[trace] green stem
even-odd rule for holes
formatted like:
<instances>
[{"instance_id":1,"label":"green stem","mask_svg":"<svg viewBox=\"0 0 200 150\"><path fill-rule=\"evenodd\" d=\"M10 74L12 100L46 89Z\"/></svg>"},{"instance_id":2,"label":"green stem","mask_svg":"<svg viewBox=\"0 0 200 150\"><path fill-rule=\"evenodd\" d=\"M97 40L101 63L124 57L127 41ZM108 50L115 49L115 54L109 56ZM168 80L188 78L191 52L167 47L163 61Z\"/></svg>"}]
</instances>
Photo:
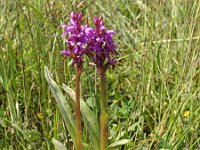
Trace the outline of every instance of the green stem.
<instances>
[{"instance_id":1,"label":"green stem","mask_svg":"<svg viewBox=\"0 0 200 150\"><path fill-rule=\"evenodd\" d=\"M107 144L108 134L108 118L107 105L107 101L106 86L106 82L105 69L103 68L98 68L98 71L100 79L100 88L99 86L100 92L100 119L101 135L101 146L100 144L101 150L105 150Z\"/></svg>"},{"instance_id":2,"label":"green stem","mask_svg":"<svg viewBox=\"0 0 200 150\"><path fill-rule=\"evenodd\" d=\"M77 144L77 150L82 150L82 132L81 119L80 104L80 79L82 71L82 67L78 66L76 66L76 70L75 85L75 98L76 102L75 107L75 113L76 117L75 115L76 121L76 134L77 142L76 140Z\"/></svg>"}]
</instances>

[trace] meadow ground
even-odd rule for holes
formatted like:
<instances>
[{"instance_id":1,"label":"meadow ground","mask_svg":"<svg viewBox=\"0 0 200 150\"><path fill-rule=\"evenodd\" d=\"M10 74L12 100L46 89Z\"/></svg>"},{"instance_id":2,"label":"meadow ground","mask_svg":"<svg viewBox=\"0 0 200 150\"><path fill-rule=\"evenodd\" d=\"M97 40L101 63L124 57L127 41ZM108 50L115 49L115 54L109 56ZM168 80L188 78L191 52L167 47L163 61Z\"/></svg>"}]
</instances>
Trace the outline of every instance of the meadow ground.
<instances>
[{"instance_id":1,"label":"meadow ground","mask_svg":"<svg viewBox=\"0 0 200 150\"><path fill-rule=\"evenodd\" d=\"M74 70L68 58L63 62L59 51L65 49L65 45L61 37L62 29L60 25L69 21L69 16L72 11L84 13L84 23L92 24L94 15L103 16L106 26L116 31L115 40L118 46L119 54L119 62L114 70L110 69L107 74L109 105L109 113L110 143L122 139L130 139L127 144L114 148L119 150L174 149L200 149L200 27L200 0L82 0L29 0L0 0L0 149L6 150L37 149L54 149L52 138L56 139L62 143L66 143L68 149L72 149L72 144L65 128L55 100L47 84L44 74L44 66L47 66L52 73L54 78L59 84L64 83L74 88ZM82 96L97 117L99 110L96 73L93 68L87 66L81 78ZM83 133L84 142L88 144L88 130L84 124Z\"/></svg>"}]
</instances>

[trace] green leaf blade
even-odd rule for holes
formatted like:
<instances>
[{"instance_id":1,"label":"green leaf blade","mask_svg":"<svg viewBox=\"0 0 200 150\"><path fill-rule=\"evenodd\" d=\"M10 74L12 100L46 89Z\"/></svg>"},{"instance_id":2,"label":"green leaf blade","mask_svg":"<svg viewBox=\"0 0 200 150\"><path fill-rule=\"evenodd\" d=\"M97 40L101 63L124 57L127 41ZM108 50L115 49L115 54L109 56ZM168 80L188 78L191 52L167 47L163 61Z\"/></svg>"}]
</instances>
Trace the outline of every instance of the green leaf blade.
<instances>
[{"instance_id":1,"label":"green leaf blade","mask_svg":"<svg viewBox=\"0 0 200 150\"><path fill-rule=\"evenodd\" d=\"M69 105L65 99L65 98L60 88L57 84L52 78L52 76L47 67L45 67L45 77L51 90L51 91L55 98L60 111L62 115L64 121L66 125L72 139L75 143L76 146L76 138L75 125L75 121L74 119Z\"/></svg>"},{"instance_id":2,"label":"green leaf blade","mask_svg":"<svg viewBox=\"0 0 200 150\"><path fill-rule=\"evenodd\" d=\"M80 107L82 115L88 127L90 136L91 138L91 140L94 146L95 150L99 150L100 148L100 128L99 123L97 119L92 111L88 106L84 100L82 98L80 102ZM66 93L70 96L72 100L71 102L74 103L75 99L75 93L71 88L64 84L63 83L63 88Z\"/></svg>"}]
</instances>

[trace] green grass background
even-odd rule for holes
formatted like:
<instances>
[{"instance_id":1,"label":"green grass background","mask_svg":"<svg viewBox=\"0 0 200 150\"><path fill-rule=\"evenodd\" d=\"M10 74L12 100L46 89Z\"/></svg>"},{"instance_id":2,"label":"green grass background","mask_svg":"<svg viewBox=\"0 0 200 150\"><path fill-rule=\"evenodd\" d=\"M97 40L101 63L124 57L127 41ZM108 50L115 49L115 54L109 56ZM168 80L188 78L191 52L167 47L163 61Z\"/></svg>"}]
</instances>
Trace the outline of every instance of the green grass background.
<instances>
[{"instance_id":1,"label":"green grass background","mask_svg":"<svg viewBox=\"0 0 200 150\"><path fill-rule=\"evenodd\" d=\"M55 149L50 139L54 138L66 144L68 149L72 149L72 143L63 124L62 118L46 82L44 75L44 65L50 69L56 81L74 87L74 71L68 58L63 62L59 51L65 49L65 44L61 36L62 30L60 25L68 22L71 11L82 12L84 16L84 23L93 24L93 16L103 16L106 26L118 32L115 38L119 51L118 59L120 60L114 71L110 69L107 73L109 103L110 125L110 143L120 139L131 139L128 144L115 148L120 150L173 149L200 149L200 143L200 39L200 0L194 0L85 0L81 1L73 0L0 0L0 149L7 150L34 149L48 150ZM98 80L94 68L86 66L82 78L82 96L97 116L99 111L98 102ZM88 142L88 129L84 126L84 141Z\"/></svg>"}]
</instances>

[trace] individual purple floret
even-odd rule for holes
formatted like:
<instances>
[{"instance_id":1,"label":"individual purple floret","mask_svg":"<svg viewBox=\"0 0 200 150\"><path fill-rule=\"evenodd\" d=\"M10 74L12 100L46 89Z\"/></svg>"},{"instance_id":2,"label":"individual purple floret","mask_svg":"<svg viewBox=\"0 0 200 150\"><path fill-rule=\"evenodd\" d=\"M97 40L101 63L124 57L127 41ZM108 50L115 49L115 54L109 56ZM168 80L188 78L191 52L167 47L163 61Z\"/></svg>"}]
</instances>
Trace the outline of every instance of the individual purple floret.
<instances>
[{"instance_id":1,"label":"individual purple floret","mask_svg":"<svg viewBox=\"0 0 200 150\"><path fill-rule=\"evenodd\" d=\"M87 38L85 35L85 30L87 29L87 25L81 25L82 19L82 14L80 13L76 13L72 12L71 14L70 21L69 25L62 25L64 31L62 35L64 38L68 33L69 35L69 36L66 40L68 50L62 50L61 53L62 54L66 56L72 57L74 65L75 64L82 64L83 60L82 59L82 55L86 52L87 44Z\"/></svg>"},{"instance_id":2,"label":"individual purple floret","mask_svg":"<svg viewBox=\"0 0 200 150\"><path fill-rule=\"evenodd\" d=\"M103 67L107 68L109 65L113 65L116 63L116 59L114 57L117 53L117 48L115 44L114 43L112 38L115 33L113 30L107 30L104 25L103 21L101 17L94 17L94 19L95 29L91 28L87 28L86 31L87 36L88 40L88 49L91 51L93 62L97 67ZM91 57L90 55L89 57Z\"/></svg>"}]
</instances>

